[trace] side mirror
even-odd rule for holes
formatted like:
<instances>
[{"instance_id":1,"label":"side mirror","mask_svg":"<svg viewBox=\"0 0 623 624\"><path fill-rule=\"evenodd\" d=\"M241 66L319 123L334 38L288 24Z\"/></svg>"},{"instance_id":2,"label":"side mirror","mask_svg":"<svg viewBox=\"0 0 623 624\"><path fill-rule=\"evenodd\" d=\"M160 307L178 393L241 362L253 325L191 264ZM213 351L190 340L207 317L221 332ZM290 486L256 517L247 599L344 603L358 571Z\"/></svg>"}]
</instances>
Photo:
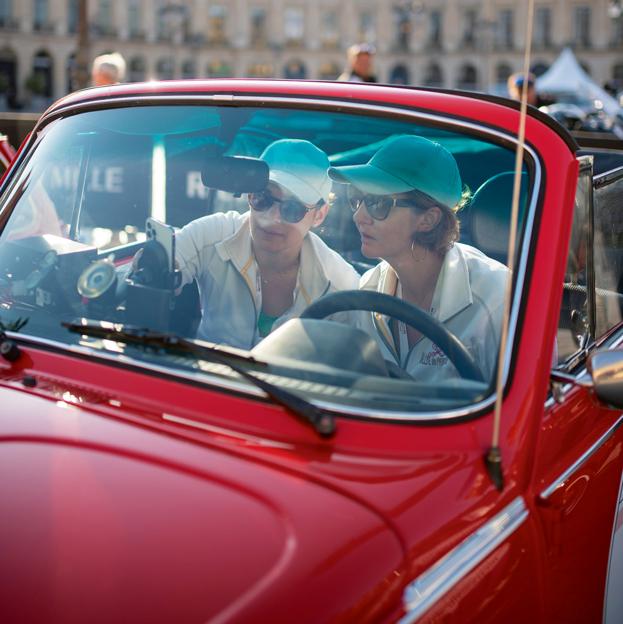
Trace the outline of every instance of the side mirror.
<instances>
[{"instance_id":1,"label":"side mirror","mask_svg":"<svg viewBox=\"0 0 623 624\"><path fill-rule=\"evenodd\" d=\"M593 388L598 398L605 403L613 407L623 409L623 349L598 351L592 354L589 359L587 365L587 369L593 381Z\"/></svg>"}]
</instances>

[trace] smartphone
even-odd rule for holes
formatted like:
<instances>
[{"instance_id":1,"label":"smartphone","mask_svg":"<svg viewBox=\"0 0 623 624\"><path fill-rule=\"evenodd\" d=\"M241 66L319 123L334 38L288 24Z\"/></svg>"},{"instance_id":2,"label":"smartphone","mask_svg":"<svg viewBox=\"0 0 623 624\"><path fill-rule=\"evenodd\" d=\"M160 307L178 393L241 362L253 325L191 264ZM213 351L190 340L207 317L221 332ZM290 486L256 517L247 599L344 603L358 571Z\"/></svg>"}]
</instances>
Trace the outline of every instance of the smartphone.
<instances>
[{"instance_id":1,"label":"smartphone","mask_svg":"<svg viewBox=\"0 0 623 624\"><path fill-rule=\"evenodd\" d=\"M146 221L146 234L148 240L155 240L160 243L166 252L169 270L172 276L175 271L175 231L174 227L164 223L150 216Z\"/></svg>"}]
</instances>

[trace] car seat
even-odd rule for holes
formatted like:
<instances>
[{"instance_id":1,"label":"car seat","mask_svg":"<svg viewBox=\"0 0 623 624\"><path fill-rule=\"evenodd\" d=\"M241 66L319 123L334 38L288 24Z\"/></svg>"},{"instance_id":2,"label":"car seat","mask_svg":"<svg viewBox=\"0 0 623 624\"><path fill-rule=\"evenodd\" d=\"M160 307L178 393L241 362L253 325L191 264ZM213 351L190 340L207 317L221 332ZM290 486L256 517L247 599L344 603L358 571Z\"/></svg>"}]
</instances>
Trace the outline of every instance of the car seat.
<instances>
[{"instance_id":1,"label":"car seat","mask_svg":"<svg viewBox=\"0 0 623 624\"><path fill-rule=\"evenodd\" d=\"M509 171L497 174L482 184L474 194L467 210L464 220L465 241L479 249L488 256L506 264L510 229L514 172ZM520 191L518 217L518 233L520 232L525 216L525 210L528 194L528 173L523 171Z\"/></svg>"}]
</instances>

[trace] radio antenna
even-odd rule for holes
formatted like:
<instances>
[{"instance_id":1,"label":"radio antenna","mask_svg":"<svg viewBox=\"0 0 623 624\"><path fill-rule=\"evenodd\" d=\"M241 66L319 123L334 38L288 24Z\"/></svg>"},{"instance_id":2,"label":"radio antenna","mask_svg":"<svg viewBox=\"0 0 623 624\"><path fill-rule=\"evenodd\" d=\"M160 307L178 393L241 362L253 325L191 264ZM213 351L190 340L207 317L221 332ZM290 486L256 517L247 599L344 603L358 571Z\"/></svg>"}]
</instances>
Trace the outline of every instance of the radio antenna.
<instances>
[{"instance_id":1,"label":"radio antenna","mask_svg":"<svg viewBox=\"0 0 623 624\"><path fill-rule=\"evenodd\" d=\"M486 469L493 483L498 490L502 492L504 485L504 480L501 451L499 446L504 377L504 360L508 338L508 333L515 259L515 248L517 233L518 211L521 181L521 176L525 139L525 127L527 112L528 76L530 72L530 64L534 6L534 0L528 0L528 6L525 38L525 48L523 68L524 79L521 91L518 137L516 150L510 228L507 254L509 271L505 290L502 326L498 355L496 379L496 399L495 403L491 446L487 451L484 458Z\"/></svg>"}]
</instances>

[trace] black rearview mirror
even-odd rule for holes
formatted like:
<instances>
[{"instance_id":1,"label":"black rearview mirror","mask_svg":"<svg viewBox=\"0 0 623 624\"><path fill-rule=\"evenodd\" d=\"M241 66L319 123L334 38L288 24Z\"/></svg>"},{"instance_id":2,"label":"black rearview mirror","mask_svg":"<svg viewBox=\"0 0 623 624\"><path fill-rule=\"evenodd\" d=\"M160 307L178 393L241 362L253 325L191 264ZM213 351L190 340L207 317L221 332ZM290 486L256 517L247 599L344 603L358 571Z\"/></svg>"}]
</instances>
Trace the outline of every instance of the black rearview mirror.
<instances>
[{"instance_id":1,"label":"black rearview mirror","mask_svg":"<svg viewBox=\"0 0 623 624\"><path fill-rule=\"evenodd\" d=\"M266 188L269 178L269 169L267 164L259 159L247 157L216 156L207 158L204 162L202 169L202 182L206 187L220 190L238 195L260 191Z\"/></svg>"}]
</instances>

